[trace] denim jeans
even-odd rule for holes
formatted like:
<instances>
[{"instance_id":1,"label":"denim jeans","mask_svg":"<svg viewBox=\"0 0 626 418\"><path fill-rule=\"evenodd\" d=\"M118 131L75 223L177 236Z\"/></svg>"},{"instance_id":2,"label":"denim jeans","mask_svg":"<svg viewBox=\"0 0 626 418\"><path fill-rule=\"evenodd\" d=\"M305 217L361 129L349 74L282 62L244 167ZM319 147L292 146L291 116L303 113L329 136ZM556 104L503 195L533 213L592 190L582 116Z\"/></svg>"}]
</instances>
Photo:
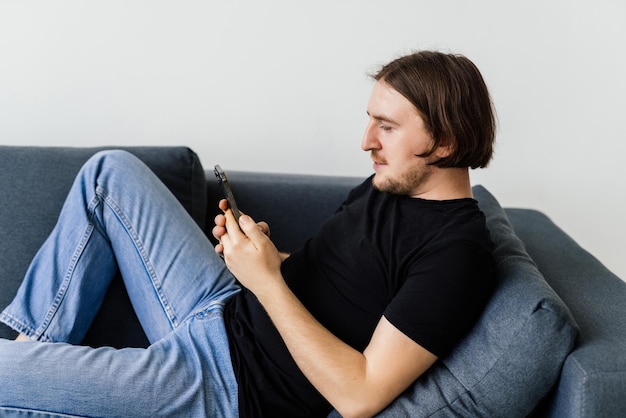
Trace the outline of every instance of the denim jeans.
<instances>
[{"instance_id":1,"label":"denim jeans","mask_svg":"<svg viewBox=\"0 0 626 418\"><path fill-rule=\"evenodd\" d=\"M233 371L223 317L224 303L241 289L214 250L211 243L175 198L147 167L132 155L122 151L105 151L95 155L81 169L70 191L54 229L33 260L15 299L0 315L0 320L37 341L27 342L0 341L0 415L43 416L216 416L234 417L238 415L237 386ZM147 349L92 348L79 346L101 304L109 284L119 267L133 306L151 344Z\"/></svg>"}]
</instances>

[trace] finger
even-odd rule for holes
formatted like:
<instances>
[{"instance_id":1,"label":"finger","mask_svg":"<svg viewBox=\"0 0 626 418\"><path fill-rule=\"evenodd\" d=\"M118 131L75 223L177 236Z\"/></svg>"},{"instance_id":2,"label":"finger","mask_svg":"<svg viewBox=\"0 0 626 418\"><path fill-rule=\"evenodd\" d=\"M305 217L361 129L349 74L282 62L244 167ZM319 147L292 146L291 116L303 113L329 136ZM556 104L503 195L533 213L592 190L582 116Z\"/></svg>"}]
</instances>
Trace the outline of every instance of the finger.
<instances>
[{"instance_id":1,"label":"finger","mask_svg":"<svg viewBox=\"0 0 626 418\"><path fill-rule=\"evenodd\" d=\"M235 239L243 237L243 235L240 226L234 216L232 210L228 209L224 214L226 220L225 224L226 232L230 237Z\"/></svg>"},{"instance_id":2,"label":"finger","mask_svg":"<svg viewBox=\"0 0 626 418\"><path fill-rule=\"evenodd\" d=\"M227 199L221 199L218 204L218 207L225 213L230 207L230 205ZM240 209L240 214L244 214L243 213Z\"/></svg>"},{"instance_id":3,"label":"finger","mask_svg":"<svg viewBox=\"0 0 626 418\"><path fill-rule=\"evenodd\" d=\"M214 226L212 230L212 234L215 239L219 241L226 233L227 232L225 227L216 225L217 226Z\"/></svg>"},{"instance_id":4,"label":"finger","mask_svg":"<svg viewBox=\"0 0 626 418\"><path fill-rule=\"evenodd\" d=\"M262 239L267 239L267 237L263 231L259 227L259 225L255 223L251 217L247 215L241 215L239 222L241 229L246 236L255 244L260 244Z\"/></svg>"},{"instance_id":5,"label":"finger","mask_svg":"<svg viewBox=\"0 0 626 418\"><path fill-rule=\"evenodd\" d=\"M219 214L215 216L214 221L214 222L216 226L224 226L226 221L224 216L223 214Z\"/></svg>"},{"instance_id":6,"label":"finger","mask_svg":"<svg viewBox=\"0 0 626 418\"><path fill-rule=\"evenodd\" d=\"M213 237L219 241L224 234L226 234L225 224L226 220L224 216L225 215L219 214L214 219L215 226L212 229L212 233Z\"/></svg>"},{"instance_id":7,"label":"finger","mask_svg":"<svg viewBox=\"0 0 626 418\"><path fill-rule=\"evenodd\" d=\"M261 221L257 223L257 226L266 236L270 237L270 230L269 225L265 222Z\"/></svg>"}]
</instances>

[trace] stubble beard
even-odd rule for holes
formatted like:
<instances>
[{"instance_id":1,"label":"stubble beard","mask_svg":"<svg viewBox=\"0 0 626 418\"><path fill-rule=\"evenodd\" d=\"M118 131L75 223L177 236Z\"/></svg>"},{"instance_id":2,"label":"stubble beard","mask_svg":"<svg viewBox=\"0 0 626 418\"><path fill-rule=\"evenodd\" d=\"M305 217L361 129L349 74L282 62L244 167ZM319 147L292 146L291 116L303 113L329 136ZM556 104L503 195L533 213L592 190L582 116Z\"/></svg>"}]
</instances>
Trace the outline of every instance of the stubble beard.
<instances>
[{"instance_id":1,"label":"stubble beard","mask_svg":"<svg viewBox=\"0 0 626 418\"><path fill-rule=\"evenodd\" d=\"M399 195L403 195L412 196L417 194L423 184L425 183L432 173L432 168L427 165L418 165L420 166L411 167L395 177L383 177L377 174L373 177L372 182L374 188L379 191Z\"/></svg>"}]
</instances>

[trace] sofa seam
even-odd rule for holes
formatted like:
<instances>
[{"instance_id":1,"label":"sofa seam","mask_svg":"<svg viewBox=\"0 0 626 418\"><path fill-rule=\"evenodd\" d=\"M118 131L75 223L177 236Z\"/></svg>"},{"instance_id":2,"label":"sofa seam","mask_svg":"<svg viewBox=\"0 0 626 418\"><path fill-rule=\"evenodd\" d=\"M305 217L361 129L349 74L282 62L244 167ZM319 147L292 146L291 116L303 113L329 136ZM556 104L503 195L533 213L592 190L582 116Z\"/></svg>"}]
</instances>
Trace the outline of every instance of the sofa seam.
<instances>
[{"instance_id":1,"label":"sofa seam","mask_svg":"<svg viewBox=\"0 0 626 418\"><path fill-rule=\"evenodd\" d=\"M580 416L582 417L586 416L586 399L584 387L586 386L589 378L589 373L584 369L576 357L572 357L572 361L579 371L581 372L582 376L581 389L580 387L581 405Z\"/></svg>"},{"instance_id":2,"label":"sofa seam","mask_svg":"<svg viewBox=\"0 0 626 418\"><path fill-rule=\"evenodd\" d=\"M581 397L581 415L582 417L586 416L588 407L585 387L588 387L590 379L593 377L601 377L607 375L615 375L622 374L626 376L626 370L621 370L613 371L609 370L605 371L596 371L590 372L585 369L580 362L574 355L571 360L576 367L582 375L583 379L579 393Z\"/></svg>"}]
</instances>

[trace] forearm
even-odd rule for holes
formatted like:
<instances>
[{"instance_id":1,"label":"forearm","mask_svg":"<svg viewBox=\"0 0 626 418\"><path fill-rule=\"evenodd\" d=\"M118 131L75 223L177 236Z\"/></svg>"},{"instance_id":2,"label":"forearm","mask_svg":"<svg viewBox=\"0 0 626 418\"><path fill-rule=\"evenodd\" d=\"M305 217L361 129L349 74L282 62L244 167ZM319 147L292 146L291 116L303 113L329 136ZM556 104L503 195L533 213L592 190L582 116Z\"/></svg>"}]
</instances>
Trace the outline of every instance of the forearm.
<instances>
[{"instance_id":1,"label":"forearm","mask_svg":"<svg viewBox=\"0 0 626 418\"><path fill-rule=\"evenodd\" d=\"M298 366L313 385L344 417L370 415L385 406L368 405L375 398L374 393L380 392L380 388L370 386L367 377L367 363L364 355L346 344L331 333L315 319L282 281L272 280L276 284L269 293L256 295L277 328Z\"/></svg>"}]
</instances>

